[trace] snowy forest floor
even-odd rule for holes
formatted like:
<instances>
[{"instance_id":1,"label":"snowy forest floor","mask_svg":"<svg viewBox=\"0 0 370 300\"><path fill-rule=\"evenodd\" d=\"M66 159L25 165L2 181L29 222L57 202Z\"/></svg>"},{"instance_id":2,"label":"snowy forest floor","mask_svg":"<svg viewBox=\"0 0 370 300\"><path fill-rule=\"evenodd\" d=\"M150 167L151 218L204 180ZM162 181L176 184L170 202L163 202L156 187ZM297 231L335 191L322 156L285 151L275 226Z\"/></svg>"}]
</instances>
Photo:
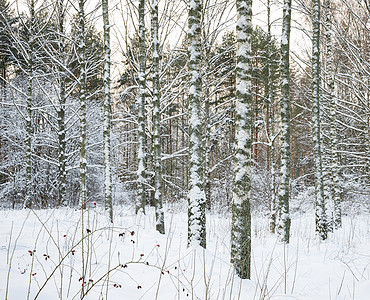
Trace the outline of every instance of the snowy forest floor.
<instances>
[{"instance_id":1,"label":"snowy forest floor","mask_svg":"<svg viewBox=\"0 0 370 300\"><path fill-rule=\"evenodd\" d=\"M347 299L368 300L370 293L370 219L368 214L356 214L345 216L343 220L343 228L330 235L327 242L319 242L315 238L313 213L294 216L292 221L291 242L288 246L277 242L276 236L269 233L267 217L254 217L252 231L252 280L241 280L235 276L229 262L230 242L230 217L226 214L207 214L207 250L187 248L187 215L184 209L168 207L166 213L166 235L161 235L155 231L154 211L149 208L146 215L135 215L132 208L126 206L115 209L115 222L110 224L103 207L94 207L85 212L83 228L81 221L81 210L67 209L45 210L0 210L0 299L41 299L125 299L129 300L206 299L214 300L223 299ZM86 277L82 279L82 245ZM81 297L82 285L85 280L84 286L85 296ZM85 236L82 244L81 237L83 231Z\"/></svg>"}]
</instances>

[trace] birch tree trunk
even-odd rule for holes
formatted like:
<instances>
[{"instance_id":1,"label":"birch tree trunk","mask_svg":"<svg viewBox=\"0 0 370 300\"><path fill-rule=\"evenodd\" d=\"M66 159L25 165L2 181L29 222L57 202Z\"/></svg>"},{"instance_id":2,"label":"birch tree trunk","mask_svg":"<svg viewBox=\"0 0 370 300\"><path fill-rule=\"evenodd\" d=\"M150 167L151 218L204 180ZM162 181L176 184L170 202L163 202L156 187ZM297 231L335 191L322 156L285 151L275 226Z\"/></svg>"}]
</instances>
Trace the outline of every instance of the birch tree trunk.
<instances>
[{"instance_id":1,"label":"birch tree trunk","mask_svg":"<svg viewBox=\"0 0 370 300\"><path fill-rule=\"evenodd\" d=\"M105 208L109 213L110 220L113 220L112 186L111 153L111 113L112 109L111 104L111 80L110 73L111 59L110 36L109 9L108 0L102 0L102 9L104 28L104 50L105 54L104 73L104 110L103 133L103 141L104 163L104 188L105 204Z\"/></svg>"},{"instance_id":2,"label":"birch tree trunk","mask_svg":"<svg viewBox=\"0 0 370 300\"><path fill-rule=\"evenodd\" d=\"M154 152L154 173L155 171L154 186L155 191L154 198L155 203L156 225L156 230L164 235L165 232L164 215L162 195L162 180L161 157L161 138L160 134L161 130L160 99L160 83L159 64L160 56L159 52L158 17L158 0L153 0L152 7L152 36L153 58L153 103L154 107L153 110Z\"/></svg>"},{"instance_id":3,"label":"birch tree trunk","mask_svg":"<svg viewBox=\"0 0 370 300\"><path fill-rule=\"evenodd\" d=\"M314 157L315 179L315 190L316 212L316 232L323 241L327 238L327 224L325 202L324 196L323 179L322 168L321 137L320 114L320 103L321 99L320 90L320 86L321 82L320 77L320 7L320 0L313 0L313 29L312 48L313 52L312 57L313 87L312 85L313 103L312 115L313 127L313 135Z\"/></svg>"},{"instance_id":4,"label":"birch tree trunk","mask_svg":"<svg viewBox=\"0 0 370 300\"><path fill-rule=\"evenodd\" d=\"M205 145L204 154L204 186L206 201L206 209L212 209L211 196L211 170L210 172L211 167L210 163L211 155L211 149L212 147L211 142L211 138L210 129L211 131L210 109L209 76L209 72L207 69L207 64L209 64L209 60L208 53L209 48L205 46L204 53L204 58L205 56L203 67L206 71L203 74L204 98L205 96L204 103L204 136L204 147Z\"/></svg>"},{"instance_id":5,"label":"birch tree trunk","mask_svg":"<svg viewBox=\"0 0 370 300\"><path fill-rule=\"evenodd\" d=\"M58 71L59 71L59 106L57 107L58 121L58 165L59 172L58 177L59 181L58 186L58 198L59 205L67 206L66 191L66 142L65 121L66 99L66 78L64 69L66 66L65 50L66 48L64 34L65 36L64 20L65 22L65 5L64 0L59 0L57 4L58 6L58 36L59 40L58 44L59 56L60 59Z\"/></svg>"},{"instance_id":6,"label":"birch tree trunk","mask_svg":"<svg viewBox=\"0 0 370 300\"><path fill-rule=\"evenodd\" d=\"M291 0L284 0L283 13L282 38L281 45L281 76L282 80L281 89L282 96L281 101L281 124L282 128L281 139L281 170L280 187L278 197L278 217L277 230L280 240L286 243L289 243L290 233L290 227L291 221L289 211L290 188L291 172L291 161L290 148L291 144L290 135L290 67L289 57L290 43L291 19Z\"/></svg>"},{"instance_id":7,"label":"birch tree trunk","mask_svg":"<svg viewBox=\"0 0 370 300\"><path fill-rule=\"evenodd\" d=\"M26 168L25 189L26 187L25 195L24 208L31 208L33 203L31 198L32 190L32 109L33 87L34 68L33 64L34 54L34 39L35 11L35 4L34 0L31 0L29 5L30 17L30 22L27 28L28 38L28 53L26 54L27 74L27 83L26 112L27 110L26 119L26 138L25 142L26 146Z\"/></svg>"},{"instance_id":8,"label":"birch tree trunk","mask_svg":"<svg viewBox=\"0 0 370 300\"><path fill-rule=\"evenodd\" d=\"M274 121L273 106L273 97L272 74L272 66L271 62L272 58L272 47L271 24L271 1L269 0L267 2L267 12L268 42L268 59L267 63L268 73L266 85L267 105L267 116L268 124L267 129L269 137L270 146L268 150L268 159L270 163L269 168L271 181L270 184L270 231L275 234L276 224L277 209L276 192L276 186L275 155L274 134L273 125Z\"/></svg>"},{"instance_id":9,"label":"birch tree trunk","mask_svg":"<svg viewBox=\"0 0 370 300\"><path fill-rule=\"evenodd\" d=\"M251 272L251 224L250 201L251 149L252 106L252 89L251 74L252 70L251 63L252 3L252 0L236 0L237 16L237 23L236 27L237 39L236 93L235 118L235 152L234 167L233 190L232 217L231 248L231 260L235 268L237 274L242 278L250 278Z\"/></svg>"},{"instance_id":10,"label":"birch tree trunk","mask_svg":"<svg viewBox=\"0 0 370 300\"><path fill-rule=\"evenodd\" d=\"M139 8L139 77L139 84L138 113L138 158L137 181L137 188L136 211L137 212L141 209L145 214L145 209L146 199L145 194L146 172L146 157L145 142L146 124L145 113L146 91L146 58L145 35L145 25L144 21L145 11L145 0L140 0L138 10Z\"/></svg>"},{"instance_id":11,"label":"birch tree trunk","mask_svg":"<svg viewBox=\"0 0 370 300\"><path fill-rule=\"evenodd\" d=\"M80 205L82 209L86 209L87 199L86 176L86 169L87 164L86 159L86 134L87 129L86 118L86 88L87 84L86 79L86 60L85 53L86 49L85 38L85 12L84 8L85 2L84 0L79 0L79 40L78 49L80 72L79 84L80 88Z\"/></svg>"},{"instance_id":12,"label":"birch tree trunk","mask_svg":"<svg viewBox=\"0 0 370 300\"><path fill-rule=\"evenodd\" d=\"M189 125L190 138L189 145L190 169L188 199L188 245L199 245L206 249L206 221L205 208L206 202L204 189L202 161L203 156L202 139L201 102L201 88L202 82L200 73L201 53L201 0L191 0L189 3L188 24L189 28L188 33L189 50L188 48L190 78L189 101L189 112L190 116Z\"/></svg>"},{"instance_id":13,"label":"birch tree trunk","mask_svg":"<svg viewBox=\"0 0 370 300\"><path fill-rule=\"evenodd\" d=\"M332 61L333 63L332 44L331 5L331 0L325 0L326 12L326 17L325 21L326 33L326 51L327 71L328 77L327 75L328 102L330 109L330 138L329 151L331 151L330 160L331 173L330 178L330 188L332 189L332 193L334 208L334 228L339 229L342 225L341 200L339 182L339 159L337 151L338 143L336 117L336 99L334 91L334 86L335 82Z\"/></svg>"}]
</instances>

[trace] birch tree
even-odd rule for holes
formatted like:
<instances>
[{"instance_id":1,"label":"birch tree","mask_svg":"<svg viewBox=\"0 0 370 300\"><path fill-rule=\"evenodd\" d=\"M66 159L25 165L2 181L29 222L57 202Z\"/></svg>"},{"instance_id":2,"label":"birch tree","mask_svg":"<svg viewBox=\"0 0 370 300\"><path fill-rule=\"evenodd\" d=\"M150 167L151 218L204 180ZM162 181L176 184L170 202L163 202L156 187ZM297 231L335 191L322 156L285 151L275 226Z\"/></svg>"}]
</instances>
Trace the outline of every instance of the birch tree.
<instances>
[{"instance_id":1,"label":"birch tree","mask_svg":"<svg viewBox=\"0 0 370 300\"><path fill-rule=\"evenodd\" d=\"M242 278L250 278L251 274L251 223L250 200L251 152L251 116L252 112L251 69L251 63L252 1L248 0L236 0L237 16L237 23L236 27L237 41L236 91L235 118L235 154L233 188L232 219L231 246L231 260L238 275Z\"/></svg>"},{"instance_id":2,"label":"birch tree","mask_svg":"<svg viewBox=\"0 0 370 300\"><path fill-rule=\"evenodd\" d=\"M313 10L312 19L313 23L312 54L312 72L313 83L312 88L313 106L312 111L313 133L314 161L315 179L316 225L316 230L320 238L324 241L327 237L327 224L323 181L321 143L322 143L321 136L320 113L321 89L320 70L321 67L320 62L320 0L313 0Z\"/></svg>"},{"instance_id":3,"label":"birch tree","mask_svg":"<svg viewBox=\"0 0 370 300\"><path fill-rule=\"evenodd\" d=\"M188 40L189 46L188 50L190 79L189 98L189 132L190 136L189 141L189 165L190 171L189 180L188 203L188 245L199 245L206 249L206 221L205 208L206 202L204 189L202 161L203 156L202 139L201 101L201 88L202 82L200 74L201 56L201 11L202 9L200 0L192 0L189 2L188 23Z\"/></svg>"},{"instance_id":4,"label":"birch tree","mask_svg":"<svg viewBox=\"0 0 370 300\"><path fill-rule=\"evenodd\" d=\"M339 159L337 151L338 147L337 129L336 122L336 112L337 106L335 94L335 76L333 68L332 38L331 0L325 0L325 27L326 35L325 33L326 51L325 55L326 57L327 89L328 95L328 104L330 111L330 135L329 144L330 158L329 165L331 168L331 172L329 176L330 182L329 188L332 190L332 195L334 206L334 226L336 229L341 227L341 200L339 182Z\"/></svg>"},{"instance_id":5,"label":"birch tree","mask_svg":"<svg viewBox=\"0 0 370 300\"><path fill-rule=\"evenodd\" d=\"M153 0L152 5L152 37L153 59L153 125L154 159L154 196L156 215L156 230L163 234L165 233L164 220L164 215L162 195L162 183L161 160L161 126L160 122L161 120L160 89L160 73L159 64L160 56L159 43L158 4L159 0Z\"/></svg>"},{"instance_id":6,"label":"birch tree","mask_svg":"<svg viewBox=\"0 0 370 300\"><path fill-rule=\"evenodd\" d=\"M66 89L66 70L65 72L66 64L66 55L65 26L65 16L66 8L64 0L58 0L57 5L57 11L56 9L58 24L57 32L58 40L58 55L59 61L57 67L58 71L59 83L59 106L57 107L58 121L58 167L59 171L58 180L59 178L58 187L58 199L59 205L67 206L66 191L66 165L67 161L66 152L66 130L65 125L66 103L67 98Z\"/></svg>"},{"instance_id":7,"label":"birch tree","mask_svg":"<svg viewBox=\"0 0 370 300\"><path fill-rule=\"evenodd\" d=\"M34 37L35 23L35 1L31 0L29 4L29 8L30 17L28 25L26 28L28 36L28 50L25 56L26 61L27 75L27 83L26 116L26 182L26 191L24 205L25 208L32 208L32 203L31 194L32 188L31 184L32 178L32 106L33 90L34 68L34 43L35 35Z\"/></svg>"},{"instance_id":8,"label":"birch tree","mask_svg":"<svg viewBox=\"0 0 370 300\"><path fill-rule=\"evenodd\" d=\"M103 141L104 163L104 188L105 204L105 208L109 213L110 220L113 220L112 186L112 182L111 151L111 113L112 109L111 100L111 86L110 88L111 80L110 73L111 59L110 36L109 9L108 0L102 0L102 9L104 28L104 50L105 54L104 63L104 110L103 133Z\"/></svg>"},{"instance_id":9,"label":"birch tree","mask_svg":"<svg viewBox=\"0 0 370 300\"><path fill-rule=\"evenodd\" d=\"M80 72L79 83L80 91L79 95L80 103L80 110L79 114L80 118L80 168L80 205L82 209L86 209L87 199L86 174L87 167L86 154L87 123L86 122L86 90L87 84L86 63L87 65L85 54L86 50L85 35L85 0L79 0L79 12L78 10L79 32L78 57Z\"/></svg>"},{"instance_id":10,"label":"birch tree","mask_svg":"<svg viewBox=\"0 0 370 300\"><path fill-rule=\"evenodd\" d=\"M271 23L271 0L267 0L267 30L268 38L267 61L267 72L266 89L265 93L267 97L267 114L266 118L267 122L267 137L269 145L267 156L267 161L269 162L270 180L270 231L275 234L277 212L276 177L275 150L275 146L274 127L273 128L274 120L273 106L274 96L274 89L272 77L273 76L272 63L273 55L272 50L272 46Z\"/></svg>"},{"instance_id":11,"label":"birch tree","mask_svg":"<svg viewBox=\"0 0 370 300\"><path fill-rule=\"evenodd\" d=\"M146 57L145 34L145 23L144 19L145 15L145 0L140 0L138 8L139 16L139 68L138 81L139 85L138 108L138 158L137 181L136 211L137 212L141 209L145 214L146 194L145 196L146 176L146 149L145 145L146 123L146 115L145 111L146 97Z\"/></svg>"},{"instance_id":12,"label":"birch tree","mask_svg":"<svg viewBox=\"0 0 370 300\"><path fill-rule=\"evenodd\" d=\"M282 128L281 137L281 166L280 173L281 173L279 194L278 195L278 217L277 230L280 240L289 244L290 230L290 225L291 221L289 213L290 186L291 172L290 149L290 86L289 82L290 76L290 70L289 55L290 45L291 17L291 0L284 0L283 9L282 39L281 42L281 78L282 82L281 87L281 92L282 96L281 101L281 124Z\"/></svg>"}]
</instances>

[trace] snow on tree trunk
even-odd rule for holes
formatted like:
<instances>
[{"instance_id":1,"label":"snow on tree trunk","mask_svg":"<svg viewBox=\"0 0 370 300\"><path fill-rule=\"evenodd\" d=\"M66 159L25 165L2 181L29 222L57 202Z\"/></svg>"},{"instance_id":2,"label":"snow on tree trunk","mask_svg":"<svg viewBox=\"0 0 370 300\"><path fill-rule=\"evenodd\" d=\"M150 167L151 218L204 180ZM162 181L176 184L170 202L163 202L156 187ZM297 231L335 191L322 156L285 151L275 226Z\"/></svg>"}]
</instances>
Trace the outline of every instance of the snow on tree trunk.
<instances>
[{"instance_id":1,"label":"snow on tree trunk","mask_svg":"<svg viewBox=\"0 0 370 300\"><path fill-rule=\"evenodd\" d=\"M26 146L26 168L25 189L26 187L25 195L24 208L32 208L32 198L31 200L32 192L32 108L33 86L33 81L34 73L33 69L34 45L34 36L33 32L34 28L35 10L35 4L33 0L32 0L29 7L30 13L30 22L27 28L29 47L26 60L27 66L27 86L26 109L27 113L26 118L26 138L25 142Z\"/></svg>"},{"instance_id":2,"label":"snow on tree trunk","mask_svg":"<svg viewBox=\"0 0 370 300\"><path fill-rule=\"evenodd\" d=\"M159 62L160 56L159 52L158 17L158 0L153 0L152 7L152 36L153 58L153 106L154 104L153 113L153 127L154 135L153 133L154 143L154 169L155 173L154 184L155 193L154 195L156 222L156 230L163 234L165 233L164 214L162 196L162 181L161 158L161 141L160 130L161 126L160 121L161 117L160 112L160 85Z\"/></svg>"},{"instance_id":3,"label":"snow on tree trunk","mask_svg":"<svg viewBox=\"0 0 370 300\"><path fill-rule=\"evenodd\" d=\"M60 59L59 72L59 106L57 107L58 121L58 173L59 171L58 178L59 181L58 186L58 199L59 205L67 206L66 191L66 142L65 122L66 98L66 78L64 68L66 64L65 54L66 48L64 36L65 32L64 25L65 12L64 1L60 0L58 2L58 31L59 43L58 47Z\"/></svg>"},{"instance_id":4,"label":"snow on tree trunk","mask_svg":"<svg viewBox=\"0 0 370 300\"><path fill-rule=\"evenodd\" d=\"M33 84L33 73L32 58L29 58L27 64L28 62L27 96L26 105L27 109L26 122L26 141L25 139L26 147L26 189L24 207L27 208L32 208L32 201L31 197L32 191L32 120L32 106Z\"/></svg>"},{"instance_id":5,"label":"snow on tree trunk","mask_svg":"<svg viewBox=\"0 0 370 300\"><path fill-rule=\"evenodd\" d=\"M146 199L145 194L146 172L146 159L145 140L146 126L145 119L146 85L146 58L145 35L145 25L144 21L145 13L145 0L140 0L139 5L139 72L138 76L139 84L138 112L138 158L137 181L136 213L141 209L145 214L145 209Z\"/></svg>"},{"instance_id":6,"label":"snow on tree trunk","mask_svg":"<svg viewBox=\"0 0 370 300\"><path fill-rule=\"evenodd\" d=\"M102 9L104 28L104 50L105 54L104 63L104 110L103 133L103 141L104 163L104 188L105 204L105 208L109 213L110 220L113 220L112 186L111 153L111 86L110 88L111 80L110 73L111 59L110 36L109 9L108 0L102 0Z\"/></svg>"},{"instance_id":7,"label":"snow on tree trunk","mask_svg":"<svg viewBox=\"0 0 370 300\"><path fill-rule=\"evenodd\" d=\"M252 105L251 61L252 5L252 0L236 0L237 16L237 23L236 27L237 39L237 46L236 87L235 126L235 150L234 167L233 190L232 217L231 248L231 260L238 275L242 278L250 278L251 272L251 224L250 201L251 149Z\"/></svg>"},{"instance_id":8,"label":"snow on tree trunk","mask_svg":"<svg viewBox=\"0 0 370 300\"><path fill-rule=\"evenodd\" d=\"M326 18L325 22L326 36L326 43L327 75L328 103L330 110L330 138L329 151L331 152L329 164L331 168L330 177L330 187L332 190L332 195L334 207L334 228L340 228L342 225L341 198L339 182L339 159L337 151L338 146L336 114L336 99L334 91L334 74L332 62L333 59L332 48L331 1L330 0L326 0L325 4L326 8Z\"/></svg>"},{"instance_id":9,"label":"snow on tree trunk","mask_svg":"<svg viewBox=\"0 0 370 300\"><path fill-rule=\"evenodd\" d=\"M211 152L211 136L210 132L211 128L210 119L210 106L209 79L208 72L206 71L204 75L203 81L205 102L204 107L204 121L205 125L204 130L204 143L205 147L204 156L204 186L206 201L206 208L211 210L211 173L210 168L211 168L210 164ZM209 62L208 53L209 48L205 46L205 63L203 67L207 70L207 69Z\"/></svg>"},{"instance_id":10,"label":"snow on tree trunk","mask_svg":"<svg viewBox=\"0 0 370 300\"><path fill-rule=\"evenodd\" d=\"M85 12L84 8L85 0L79 0L79 39L78 50L80 69L80 76L79 80L80 92L80 154L80 205L82 209L86 209L87 199L86 176L86 169L87 164L86 159L86 132L87 128L86 119L86 88L87 84L86 69L86 62L85 53L86 49L85 38Z\"/></svg>"},{"instance_id":11,"label":"snow on tree trunk","mask_svg":"<svg viewBox=\"0 0 370 300\"><path fill-rule=\"evenodd\" d=\"M289 243L290 233L290 226L291 222L289 210L290 188L291 173L290 148L291 143L290 136L290 82L289 84L290 74L289 51L291 24L291 0L284 0L281 49L281 76L282 80L281 89L282 96L281 101L281 124L282 128L281 137L281 171L280 186L278 196L278 211L277 232L281 241Z\"/></svg>"},{"instance_id":12,"label":"snow on tree trunk","mask_svg":"<svg viewBox=\"0 0 370 300\"><path fill-rule=\"evenodd\" d=\"M321 82L320 77L320 0L313 0L313 14L312 16L313 20L312 57L313 87L312 85L313 106L312 110L313 132L314 162L315 191L316 211L316 231L319 237L324 241L327 237L327 223L325 203L323 183L322 164L321 141L320 110L320 103L321 99L320 86Z\"/></svg>"},{"instance_id":13,"label":"snow on tree trunk","mask_svg":"<svg viewBox=\"0 0 370 300\"><path fill-rule=\"evenodd\" d=\"M190 116L189 123L189 130L190 134L189 145L189 155L190 161L188 201L188 245L199 245L206 249L206 230L205 201L205 196L203 178L202 160L203 156L202 139L201 100L201 88L202 82L200 74L201 40L201 4L200 0L191 0L189 3L188 24L189 28L188 35L189 49L188 47L190 77L189 100L189 112Z\"/></svg>"},{"instance_id":14,"label":"snow on tree trunk","mask_svg":"<svg viewBox=\"0 0 370 300\"><path fill-rule=\"evenodd\" d=\"M269 137L270 146L268 150L268 159L270 164L269 168L270 174L270 216L269 220L270 226L270 231L275 234L276 224L277 207L276 190L275 151L274 138L274 129L273 125L274 121L273 106L273 96L272 73L272 67L271 63L272 57L272 47L271 24L271 4L270 0L267 0L267 19L268 33L268 62L267 60L268 75L266 84L267 106L268 131Z\"/></svg>"}]
</instances>

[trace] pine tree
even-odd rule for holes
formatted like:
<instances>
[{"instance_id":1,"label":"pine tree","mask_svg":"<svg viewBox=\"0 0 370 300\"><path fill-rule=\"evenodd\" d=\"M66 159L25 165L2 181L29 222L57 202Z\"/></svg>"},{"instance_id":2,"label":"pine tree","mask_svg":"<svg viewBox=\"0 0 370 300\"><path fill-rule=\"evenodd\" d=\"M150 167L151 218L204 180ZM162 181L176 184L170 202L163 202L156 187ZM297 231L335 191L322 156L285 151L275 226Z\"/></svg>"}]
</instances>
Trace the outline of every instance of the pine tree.
<instances>
[{"instance_id":1,"label":"pine tree","mask_svg":"<svg viewBox=\"0 0 370 300\"><path fill-rule=\"evenodd\" d=\"M152 37L153 59L153 127L154 135L153 133L154 143L154 188L155 192L154 197L156 213L156 230L164 235L165 231L162 192L161 146L161 125L160 123L161 119L160 108L161 110L160 99L160 85L159 62L160 58L159 47L159 37L158 33L159 29L158 18L158 0L153 0L152 7Z\"/></svg>"},{"instance_id":2,"label":"pine tree","mask_svg":"<svg viewBox=\"0 0 370 300\"><path fill-rule=\"evenodd\" d=\"M190 158L189 166L190 170L189 179L188 204L188 245L199 245L206 249L206 233L205 196L203 178L202 157L203 159L202 136L201 103L201 90L202 82L200 73L201 47L201 11L202 9L200 0L193 0L189 2L188 24L189 28L188 33L188 40L189 46L188 50L189 60L190 84L189 93L189 113L190 117L189 124L190 137L189 144L189 154Z\"/></svg>"},{"instance_id":3,"label":"pine tree","mask_svg":"<svg viewBox=\"0 0 370 300\"><path fill-rule=\"evenodd\" d=\"M321 89L320 71L321 67L320 62L320 0L313 0L313 17L312 15L313 26L312 51L313 49L312 60L313 84L312 88L313 104L312 114L313 130L314 161L315 175L315 190L316 212L316 230L320 238L324 241L327 237L327 225L324 192L323 181L322 164L321 141L320 108L321 94L320 87Z\"/></svg>"},{"instance_id":4,"label":"pine tree","mask_svg":"<svg viewBox=\"0 0 370 300\"><path fill-rule=\"evenodd\" d=\"M111 153L111 113L112 109L111 100L111 80L110 73L111 59L110 36L109 9L108 0L102 0L102 6L104 29L104 50L105 54L104 65L104 110L103 133L103 141L104 163L104 186L105 204L105 208L109 213L110 220L113 220L112 186Z\"/></svg>"},{"instance_id":5,"label":"pine tree","mask_svg":"<svg viewBox=\"0 0 370 300\"><path fill-rule=\"evenodd\" d=\"M289 84L290 74L289 51L291 24L291 0L284 0L283 13L282 38L281 45L281 75L282 79L281 90L282 95L281 102L281 124L282 128L281 139L281 171L280 187L278 197L278 217L277 230L280 240L289 244L290 232L290 225L291 221L289 211L290 187L291 172L290 149L291 142L290 139L290 82Z\"/></svg>"},{"instance_id":6,"label":"pine tree","mask_svg":"<svg viewBox=\"0 0 370 300\"><path fill-rule=\"evenodd\" d=\"M17 19L15 18L14 13L11 9L10 5L7 0L0 0L0 77L1 89L2 89L0 97L2 97L4 101L6 97L6 92L7 68L12 59L13 51L13 46L11 42L11 36L9 31L12 30Z\"/></svg>"},{"instance_id":7,"label":"pine tree","mask_svg":"<svg viewBox=\"0 0 370 300\"><path fill-rule=\"evenodd\" d=\"M236 27L237 37L237 55L236 78L235 130L235 151L232 214L231 253L231 259L238 275L242 278L250 278L251 272L251 223L250 200L251 150L251 130L252 122L251 118L252 110L251 58L252 8L252 0L236 0L237 16L237 23Z\"/></svg>"}]
</instances>

